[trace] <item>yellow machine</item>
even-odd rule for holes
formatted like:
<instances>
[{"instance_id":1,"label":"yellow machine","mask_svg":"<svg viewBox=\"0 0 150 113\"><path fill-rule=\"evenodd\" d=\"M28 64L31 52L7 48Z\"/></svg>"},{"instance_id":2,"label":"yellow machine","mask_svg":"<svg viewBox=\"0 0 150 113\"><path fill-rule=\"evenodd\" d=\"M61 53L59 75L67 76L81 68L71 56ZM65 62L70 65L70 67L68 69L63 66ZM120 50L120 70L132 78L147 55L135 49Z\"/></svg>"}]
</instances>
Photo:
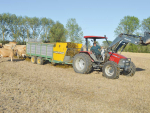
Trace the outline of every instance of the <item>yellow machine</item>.
<instances>
[{"instance_id":1,"label":"yellow machine","mask_svg":"<svg viewBox=\"0 0 150 113\"><path fill-rule=\"evenodd\" d=\"M53 46L53 60L56 61L62 62L69 61L70 60L71 62L71 57L73 56L79 52L81 50L82 44L74 43L67 42L65 43L61 43L57 42L55 46L54 48Z\"/></svg>"}]
</instances>

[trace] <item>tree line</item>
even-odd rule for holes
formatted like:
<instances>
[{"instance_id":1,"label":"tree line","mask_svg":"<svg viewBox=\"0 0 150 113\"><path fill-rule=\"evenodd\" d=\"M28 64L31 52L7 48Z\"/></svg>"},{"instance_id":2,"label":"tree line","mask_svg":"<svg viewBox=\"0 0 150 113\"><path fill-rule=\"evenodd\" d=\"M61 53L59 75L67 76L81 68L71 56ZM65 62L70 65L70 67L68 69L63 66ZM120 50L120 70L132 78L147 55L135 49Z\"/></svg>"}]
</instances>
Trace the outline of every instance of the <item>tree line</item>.
<instances>
[{"instance_id":1,"label":"tree line","mask_svg":"<svg viewBox=\"0 0 150 113\"><path fill-rule=\"evenodd\" d=\"M58 21L55 22L54 20L48 18L26 17L28 16L23 17L21 16L17 16L14 14L6 13L2 13L4 14L0 14L0 41L4 43L8 42L8 40L14 41L19 43L20 44L25 44L27 40L31 39L34 40L39 40L43 42L66 42L68 38L71 42L82 43L83 39L82 41L83 34L82 29L77 23L75 18L68 19L66 26L65 26Z\"/></svg>"},{"instance_id":2,"label":"tree line","mask_svg":"<svg viewBox=\"0 0 150 113\"><path fill-rule=\"evenodd\" d=\"M22 16L17 16L14 14L6 13L2 13L4 14L0 14L0 42L7 43L9 40L17 42L20 44L25 44L27 40L31 39L34 40L39 40L43 42L52 42L50 43L57 42L65 42L68 40L75 43L83 43L83 32L81 27L77 23L75 18L71 18L67 20L67 24L65 26L61 23L58 21L55 22L54 20L44 17L42 18ZM143 36L143 35L145 31L150 32L150 17L143 19L140 23L140 21L137 17L131 16L126 16L121 19L119 24L115 30L114 32L116 36L120 34L121 33L141 35ZM125 51L134 52L150 52L150 45L144 47L139 45L128 44L125 49ZM105 40L101 46L107 46L105 42Z\"/></svg>"}]
</instances>

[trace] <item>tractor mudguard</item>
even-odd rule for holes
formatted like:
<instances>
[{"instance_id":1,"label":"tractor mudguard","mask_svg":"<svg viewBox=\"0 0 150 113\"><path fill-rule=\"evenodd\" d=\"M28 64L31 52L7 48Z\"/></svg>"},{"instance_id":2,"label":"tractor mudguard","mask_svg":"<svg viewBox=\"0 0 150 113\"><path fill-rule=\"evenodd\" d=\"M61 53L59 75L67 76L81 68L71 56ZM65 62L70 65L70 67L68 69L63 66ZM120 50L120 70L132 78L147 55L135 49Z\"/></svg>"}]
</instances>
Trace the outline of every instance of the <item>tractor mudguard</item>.
<instances>
[{"instance_id":1,"label":"tractor mudguard","mask_svg":"<svg viewBox=\"0 0 150 113\"><path fill-rule=\"evenodd\" d=\"M81 51L78 53L85 53L90 55L90 52L88 51Z\"/></svg>"},{"instance_id":2,"label":"tractor mudguard","mask_svg":"<svg viewBox=\"0 0 150 113\"><path fill-rule=\"evenodd\" d=\"M83 53L88 54L91 59L92 62L94 62L94 60L91 56L91 53L88 51L81 51L78 53Z\"/></svg>"}]
</instances>

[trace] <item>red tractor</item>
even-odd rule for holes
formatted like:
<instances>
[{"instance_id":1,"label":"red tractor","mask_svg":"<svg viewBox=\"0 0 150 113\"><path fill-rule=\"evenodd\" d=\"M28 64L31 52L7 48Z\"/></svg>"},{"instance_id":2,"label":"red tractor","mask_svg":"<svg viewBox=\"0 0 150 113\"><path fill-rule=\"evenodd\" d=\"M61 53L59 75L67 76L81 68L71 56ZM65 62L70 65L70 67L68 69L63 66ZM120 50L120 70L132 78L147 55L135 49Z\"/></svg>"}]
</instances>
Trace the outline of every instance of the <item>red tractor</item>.
<instances>
[{"instance_id":1,"label":"red tractor","mask_svg":"<svg viewBox=\"0 0 150 113\"><path fill-rule=\"evenodd\" d=\"M119 78L120 73L121 73L128 76L132 76L135 74L136 68L133 62L131 62L131 58L127 58L124 56L117 53L119 49L121 51L121 53L128 43L132 43L137 45L139 44L146 45L150 43L150 33L146 32L144 33L144 37L135 35L124 34L120 34L111 44L108 43L107 38L105 35L104 37L98 36L84 36L84 37L86 41L86 51L80 51L80 53L75 55L73 59L73 65L74 71L78 73L87 74L91 72L93 68L94 69L102 69L103 74L102 75L107 78L111 79L115 79ZM88 49L88 39L93 39L93 41L96 41L96 39L106 39L107 42L109 46L107 47L109 48L103 49L101 51L101 55L98 59L96 56L94 52L89 52Z\"/></svg>"}]
</instances>

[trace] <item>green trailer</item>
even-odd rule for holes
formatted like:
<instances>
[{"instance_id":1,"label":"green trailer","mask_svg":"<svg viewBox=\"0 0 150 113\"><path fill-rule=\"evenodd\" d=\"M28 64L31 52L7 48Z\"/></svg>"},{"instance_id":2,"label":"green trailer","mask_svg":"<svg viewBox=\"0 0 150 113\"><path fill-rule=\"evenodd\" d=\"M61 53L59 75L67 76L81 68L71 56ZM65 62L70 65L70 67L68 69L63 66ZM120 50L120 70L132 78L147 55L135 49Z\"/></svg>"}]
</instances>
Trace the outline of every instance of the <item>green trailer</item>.
<instances>
[{"instance_id":1,"label":"green trailer","mask_svg":"<svg viewBox=\"0 0 150 113\"><path fill-rule=\"evenodd\" d=\"M27 57L31 57L31 61L33 64L37 64L35 63L42 65L44 60L48 60L50 62L55 63L68 64L72 64L72 56L70 56L68 55L68 51L71 49L74 53L74 49L78 52L79 52L82 46L82 44L72 43L75 45L74 48L69 48L70 43L64 42L66 43L60 43L58 42L54 44L50 43L46 43L32 42L27 42L26 45L26 55Z\"/></svg>"}]
</instances>

